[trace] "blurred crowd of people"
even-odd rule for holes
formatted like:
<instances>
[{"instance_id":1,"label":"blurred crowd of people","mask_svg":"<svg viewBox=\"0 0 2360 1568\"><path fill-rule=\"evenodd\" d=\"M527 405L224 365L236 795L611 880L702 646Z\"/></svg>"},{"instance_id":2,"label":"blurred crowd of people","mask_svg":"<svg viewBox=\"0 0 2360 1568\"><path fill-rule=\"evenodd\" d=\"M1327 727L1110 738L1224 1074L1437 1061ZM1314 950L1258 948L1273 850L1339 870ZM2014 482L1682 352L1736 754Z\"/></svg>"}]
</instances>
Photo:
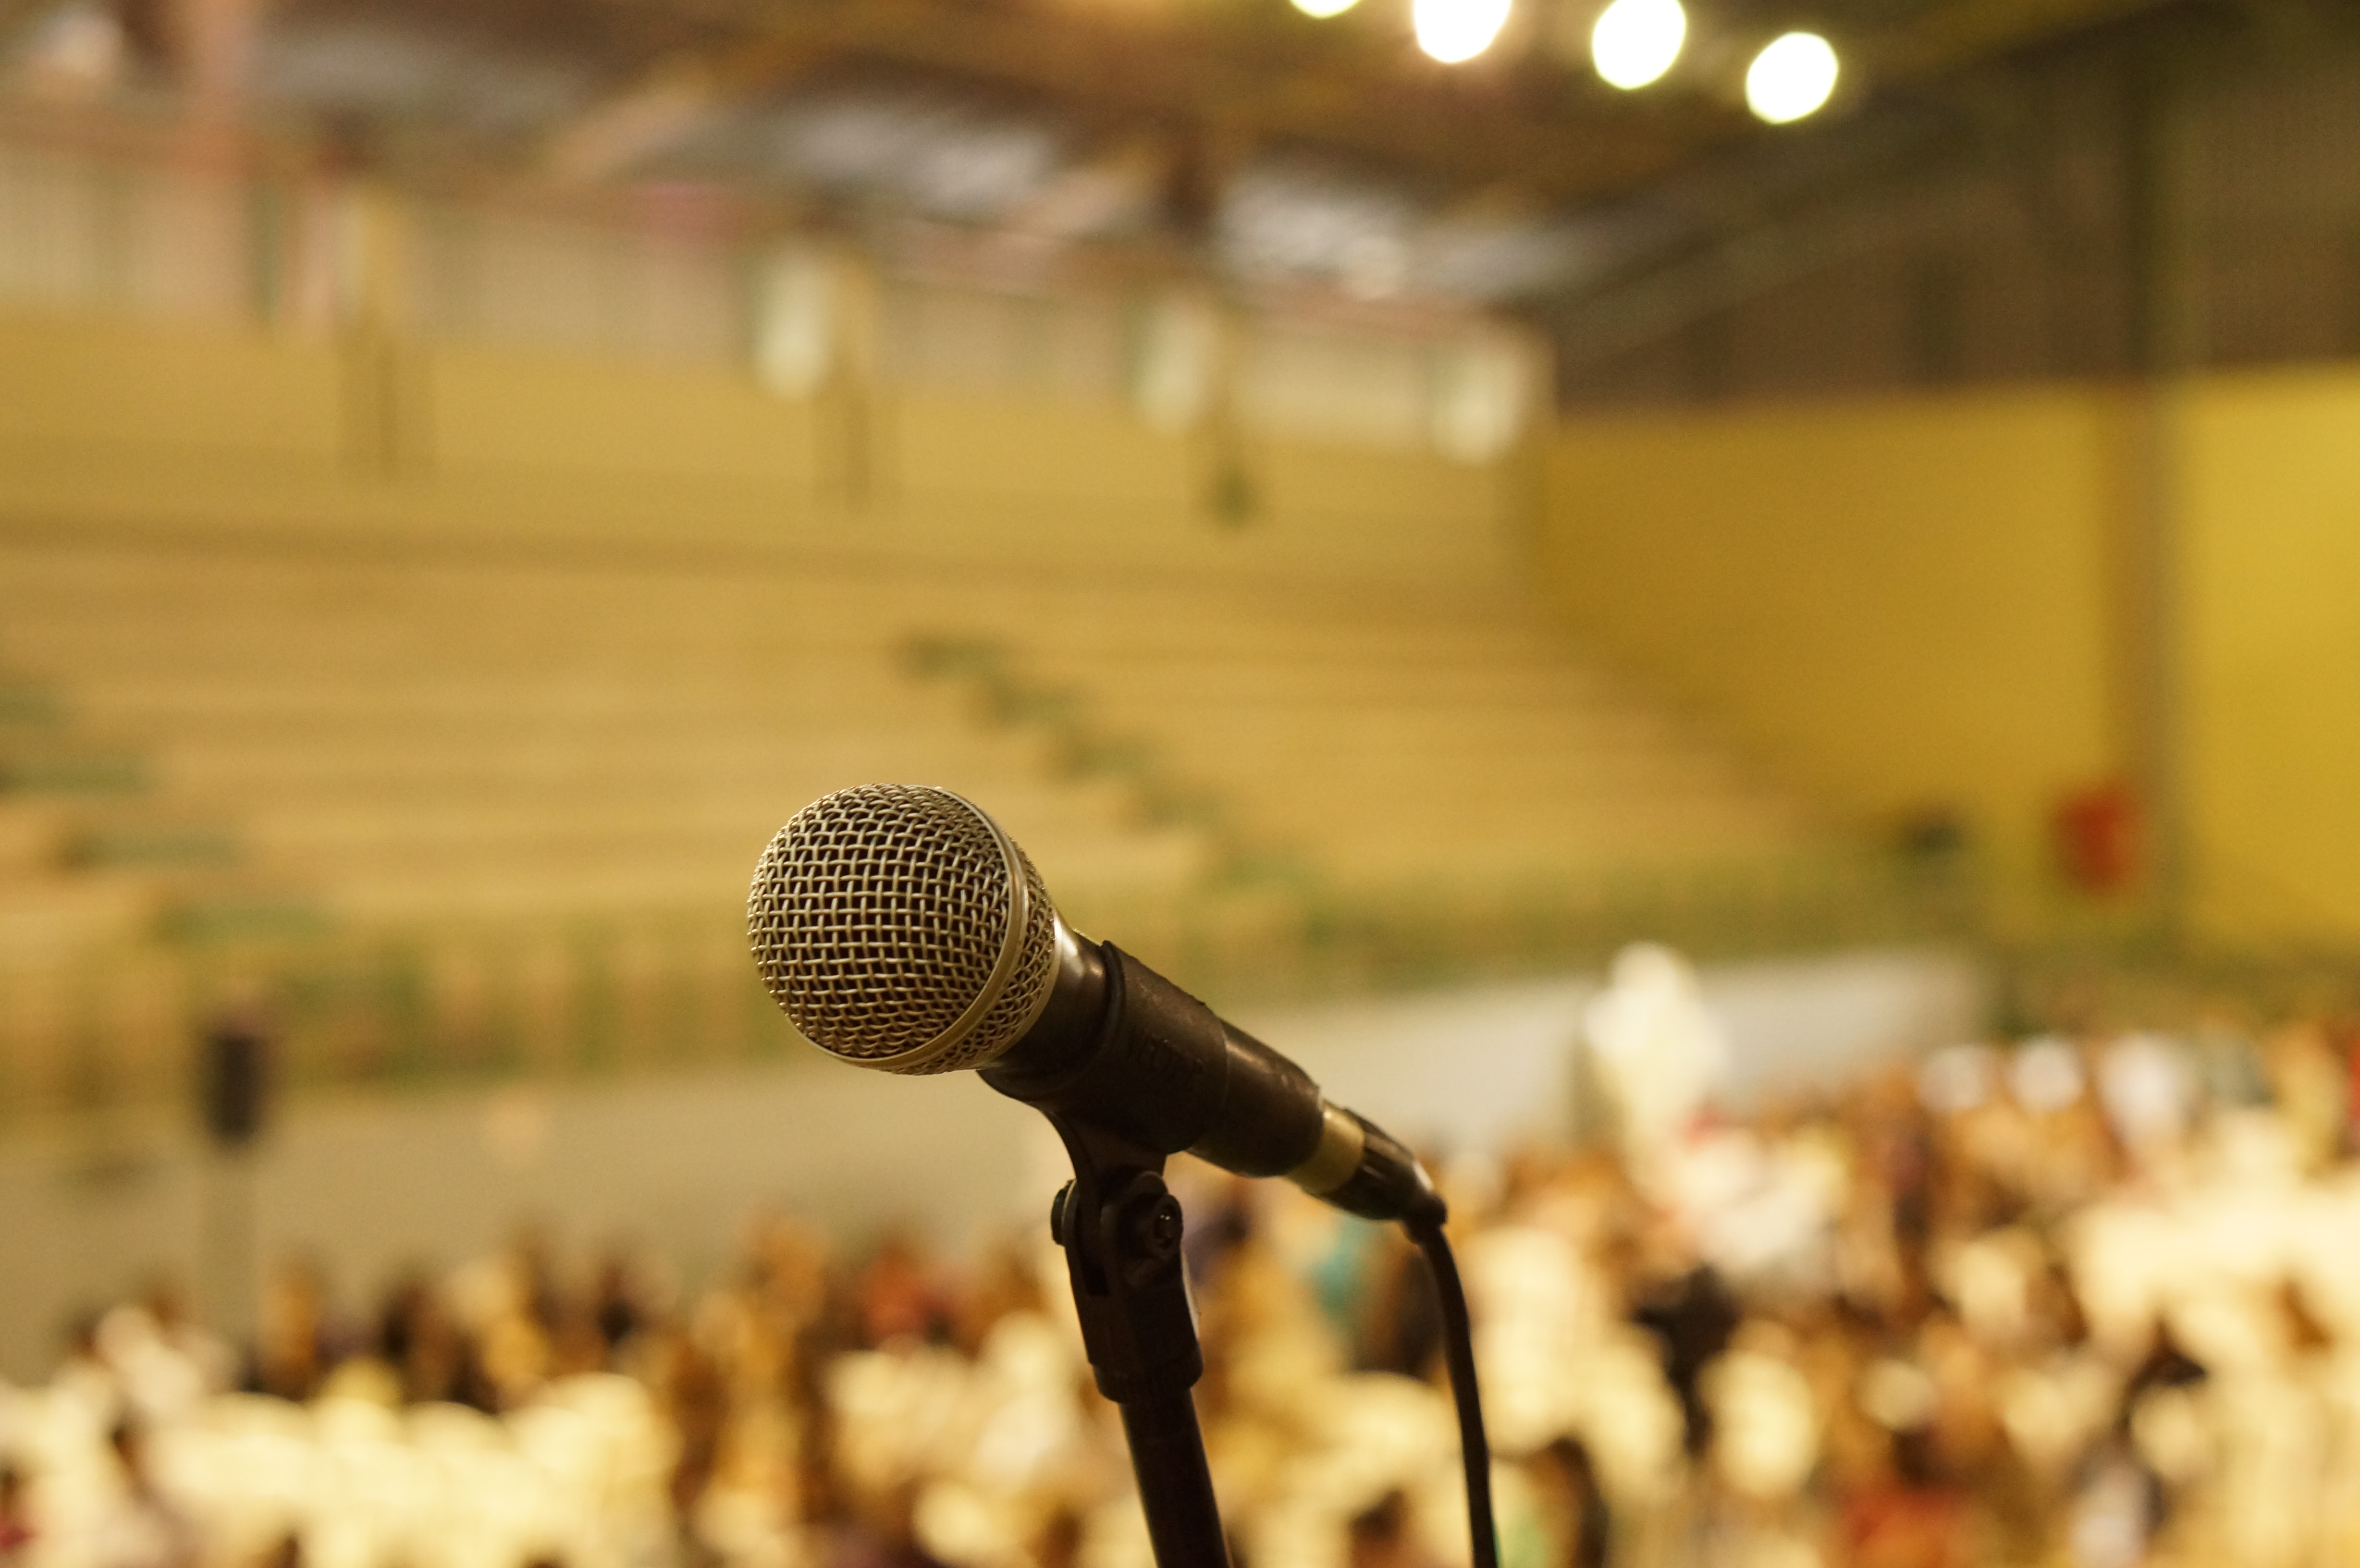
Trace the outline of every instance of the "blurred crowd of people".
<instances>
[{"instance_id":1,"label":"blurred crowd of people","mask_svg":"<svg viewBox=\"0 0 2360 1568\"><path fill-rule=\"evenodd\" d=\"M1619 1114L1586 1144L1441 1160L1476 1323L1506 1568L1962 1568L1983 1564L2302 1568L2360 1563L2360 1165L2352 1164L2352 1040L2322 1021L1962 1046L1739 1117L1711 1107L1715 1045L1663 961L1642 958L1591 1014L1593 1087ZM367 1315L340 1314L311 1271L280 1269L242 1354L188 1322L167 1292L93 1319L46 1387L0 1392L0 1563L10 1568L1147 1568L1119 1423L1089 1385L1058 1255L1043 1236L1004 1239L955 1263L899 1235L850 1252L805 1224L760 1221L726 1277L694 1293L622 1256L572 1268L531 1240L444 1276L403 1280ZM1277 1182L1247 1183L1183 1162L1188 1253L1209 1367L1197 1393L1217 1486L1242 1568L1445 1568L1466 1561L1464 1506L1434 1303L1416 1255L1394 1234L1337 1214Z\"/></svg>"}]
</instances>

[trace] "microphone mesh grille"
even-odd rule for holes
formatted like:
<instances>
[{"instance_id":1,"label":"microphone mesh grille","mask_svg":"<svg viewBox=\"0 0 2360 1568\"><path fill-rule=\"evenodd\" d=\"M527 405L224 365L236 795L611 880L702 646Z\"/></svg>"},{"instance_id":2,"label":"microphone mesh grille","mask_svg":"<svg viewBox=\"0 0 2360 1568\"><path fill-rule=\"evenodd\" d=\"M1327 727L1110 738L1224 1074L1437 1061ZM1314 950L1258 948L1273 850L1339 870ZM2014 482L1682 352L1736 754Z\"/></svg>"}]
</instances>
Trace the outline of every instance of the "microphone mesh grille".
<instances>
[{"instance_id":1,"label":"microphone mesh grille","mask_svg":"<svg viewBox=\"0 0 2360 1568\"><path fill-rule=\"evenodd\" d=\"M833 792L799 811L774 837L758 866L748 903L748 935L759 969L770 994L801 1032L821 1049L857 1062L907 1073L933 1073L984 1064L1011 1045L1036 1015L1055 969L1054 911L1028 857L997 833L981 811L954 793L926 787L878 784ZM1011 917L1011 857L1030 888L1022 946L998 998L963 1038L943 1039L987 989L1000 957Z\"/></svg>"}]
</instances>

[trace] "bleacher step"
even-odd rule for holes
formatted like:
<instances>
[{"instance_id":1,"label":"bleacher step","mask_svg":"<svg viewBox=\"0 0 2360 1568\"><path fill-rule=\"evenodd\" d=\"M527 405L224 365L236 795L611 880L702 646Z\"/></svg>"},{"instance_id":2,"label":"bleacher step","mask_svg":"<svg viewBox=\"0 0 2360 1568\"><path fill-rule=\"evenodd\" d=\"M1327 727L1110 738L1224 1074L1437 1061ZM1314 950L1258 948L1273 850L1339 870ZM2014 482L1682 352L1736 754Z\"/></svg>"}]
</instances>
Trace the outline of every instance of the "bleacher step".
<instances>
[{"instance_id":1,"label":"bleacher step","mask_svg":"<svg viewBox=\"0 0 2360 1568\"><path fill-rule=\"evenodd\" d=\"M146 755L126 750L44 747L0 750L0 796L17 795L82 797L113 797L145 792L153 786L152 769Z\"/></svg>"}]
</instances>

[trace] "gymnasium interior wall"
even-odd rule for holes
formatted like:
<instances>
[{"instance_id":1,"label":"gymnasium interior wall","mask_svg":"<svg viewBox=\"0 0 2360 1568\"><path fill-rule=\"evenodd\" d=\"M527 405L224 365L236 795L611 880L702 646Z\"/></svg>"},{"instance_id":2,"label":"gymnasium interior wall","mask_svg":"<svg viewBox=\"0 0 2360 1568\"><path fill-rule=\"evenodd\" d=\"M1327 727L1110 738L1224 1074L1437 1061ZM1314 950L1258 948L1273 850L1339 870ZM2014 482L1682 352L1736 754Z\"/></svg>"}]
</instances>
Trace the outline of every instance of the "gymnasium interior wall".
<instances>
[{"instance_id":1,"label":"gymnasium interior wall","mask_svg":"<svg viewBox=\"0 0 2360 1568\"><path fill-rule=\"evenodd\" d=\"M2360 373L2343 367L2223 376L2189 388L2179 406L2183 764L2197 913L2205 929L2243 941L2348 947L2360 936L2360 842L2352 831L2360 755Z\"/></svg>"},{"instance_id":2,"label":"gymnasium interior wall","mask_svg":"<svg viewBox=\"0 0 2360 1568\"><path fill-rule=\"evenodd\" d=\"M2160 747L2163 801L2149 803L2147 835L2177 834L2182 909L2193 933L2233 945L2346 947L2360 931L2360 853L2349 834L2350 780L2360 752L2360 620L2352 614L2360 571L2360 371L2337 367L2223 372L2173 381L2149 396L2108 384L1935 393L1572 418L1552 438L1542 568L1575 627L1600 652L1652 674L1736 728L1775 762L1855 816L1896 825L1928 810L1955 810L1988 852L2002 930L2038 936L2093 914L2061 885L2050 843L2052 811L2068 792L2140 774L2142 746ZM2142 572L2140 539L2156 540L2161 570Z\"/></svg>"}]
</instances>

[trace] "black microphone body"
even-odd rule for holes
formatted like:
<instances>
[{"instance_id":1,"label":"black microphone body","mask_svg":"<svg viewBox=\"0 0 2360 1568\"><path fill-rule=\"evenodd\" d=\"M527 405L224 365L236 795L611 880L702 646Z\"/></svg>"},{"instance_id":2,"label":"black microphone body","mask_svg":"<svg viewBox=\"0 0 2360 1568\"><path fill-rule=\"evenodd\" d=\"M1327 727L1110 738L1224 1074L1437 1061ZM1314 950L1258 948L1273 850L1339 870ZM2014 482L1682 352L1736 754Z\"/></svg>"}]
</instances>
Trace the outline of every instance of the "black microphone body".
<instances>
[{"instance_id":1,"label":"black microphone body","mask_svg":"<svg viewBox=\"0 0 2360 1568\"><path fill-rule=\"evenodd\" d=\"M1037 1023L979 1075L1000 1093L1044 1111L1078 1119L1164 1155L1185 1151L1240 1175L1295 1177L1325 1201L1366 1218L1437 1223L1444 1217L1443 1203L1414 1155L1364 1118L1328 1105L1317 1084L1299 1065L1234 1026L1128 953L1076 936Z\"/></svg>"},{"instance_id":2,"label":"black microphone body","mask_svg":"<svg viewBox=\"0 0 2360 1568\"><path fill-rule=\"evenodd\" d=\"M1329 1104L1306 1073L1113 944L1094 942L1064 924L1025 855L981 809L946 789L880 784L837 791L808 805L776 833L758 867L748 903L748 934L766 985L801 1032L821 1050L858 1064L906 1074L976 1068L992 1087L1065 1123L1093 1128L1158 1157L1185 1151L1248 1177L1284 1176L1322 1200L1360 1216L1438 1227L1447 1211L1430 1178L1405 1147L1364 1118Z\"/></svg>"}]
</instances>

